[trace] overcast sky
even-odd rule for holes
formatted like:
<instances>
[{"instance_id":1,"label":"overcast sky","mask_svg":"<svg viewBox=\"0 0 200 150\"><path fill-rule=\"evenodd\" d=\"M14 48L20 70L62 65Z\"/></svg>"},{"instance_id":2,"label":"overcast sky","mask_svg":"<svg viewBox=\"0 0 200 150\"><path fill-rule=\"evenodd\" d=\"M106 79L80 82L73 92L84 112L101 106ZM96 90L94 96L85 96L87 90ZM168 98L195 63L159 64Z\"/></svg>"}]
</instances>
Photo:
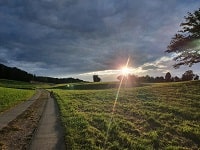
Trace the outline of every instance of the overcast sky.
<instances>
[{"instance_id":1,"label":"overcast sky","mask_svg":"<svg viewBox=\"0 0 200 150\"><path fill-rule=\"evenodd\" d=\"M119 74L119 70L126 62L129 56L130 58L129 68L131 66L133 74L144 75L148 74L154 76L164 75L168 70L174 75L180 75L189 69L193 69L195 73L199 73L200 67L196 65L191 68L183 67L177 70L173 69L173 65L172 56L164 52L172 37L180 29L179 25L184 19L188 12L193 12L200 7L200 0L167 0L165 1L159 0L64 0L0 0L0 63L10 66L14 66L34 74L39 75L57 77L78 77L84 79L90 79L93 74L97 74L105 80L116 78L116 74Z\"/></svg>"}]
</instances>

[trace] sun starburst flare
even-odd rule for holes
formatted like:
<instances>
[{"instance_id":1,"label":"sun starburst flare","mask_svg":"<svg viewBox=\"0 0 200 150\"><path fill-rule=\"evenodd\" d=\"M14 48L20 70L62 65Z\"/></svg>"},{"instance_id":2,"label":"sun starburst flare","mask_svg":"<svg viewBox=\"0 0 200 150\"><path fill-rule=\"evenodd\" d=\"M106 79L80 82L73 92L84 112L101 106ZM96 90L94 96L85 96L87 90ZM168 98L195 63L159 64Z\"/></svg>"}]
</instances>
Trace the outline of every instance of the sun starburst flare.
<instances>
[{"instance_id":1,"label":"sun starburst flare","mask_svg":"<svg viewBox=\"0 0 200 150\"><path fill-rule=\"evenodd\" d=\"M126 66L124 66L121 70L122 75L126 76L130 74L131 73L131 69Z\"/></svg>"},{"instance_id":2,"label":"sun starburst flare","mask_svg":"<svg viewBox=\"0 0 200 150\"><path fill-rule=\"evenodd\" d=\"M106 134L106 136L104 144L104 150L108 139L110 127L111 127L112 122L114 115L115 109L119 95L122 84L126 74L127 76L130 70L128 68L130 58L128 58L126 64L122 69L121 71L123 71L121 72L125 74L123 75L121 80L120 81L120 82L116 95L112 110L110 119Z\"/></svg>"}]
</instances>

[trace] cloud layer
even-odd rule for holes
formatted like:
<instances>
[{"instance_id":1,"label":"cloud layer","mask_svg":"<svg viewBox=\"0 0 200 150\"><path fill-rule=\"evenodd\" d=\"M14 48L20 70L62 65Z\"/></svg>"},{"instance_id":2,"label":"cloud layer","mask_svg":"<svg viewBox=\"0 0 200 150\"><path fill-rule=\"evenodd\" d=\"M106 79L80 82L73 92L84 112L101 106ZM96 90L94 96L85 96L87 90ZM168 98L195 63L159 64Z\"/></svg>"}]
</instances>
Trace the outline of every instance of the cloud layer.
<instances>
[{"instance_id":1,"label":"cloud layer","mask_svg":"<svg viewBox=\"0 0 200 150\"><path fill-rule=\"evenodd\" d=\"M138 1L126 0L49 0L2 0L0 3L0 63L19 67L35 74L61 77L68 76L75 74L82 74L88 72L117 69L126 62L129 55L132 60L130 65L136 68L143 67L143 70L159 69L150 63L160 59L165 55L164 51L169 43L172 36L176 33L183 18L188 12L192 12L200 7L200 2L193 0L169 0L165 2L158 0L147 1L143 0ZM148 63L152 65L143 66Z\"/></svg>"}]
</instances>

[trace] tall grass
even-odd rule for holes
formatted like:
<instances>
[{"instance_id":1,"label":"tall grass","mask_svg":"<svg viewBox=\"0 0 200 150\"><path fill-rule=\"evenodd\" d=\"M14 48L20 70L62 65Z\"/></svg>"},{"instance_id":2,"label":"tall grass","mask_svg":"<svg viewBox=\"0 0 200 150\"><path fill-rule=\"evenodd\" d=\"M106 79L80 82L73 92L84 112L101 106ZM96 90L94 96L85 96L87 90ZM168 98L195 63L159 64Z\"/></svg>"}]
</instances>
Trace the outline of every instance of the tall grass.
<instances>
[{"instance_id":1,"label":"tall grass","mask_svg":"<svg viewBox=\"0 0 200 150\"><path fill-rule=\"evenodd\" d=\"M125 89L121 90L114 117L111 126L107 143L104 145L106 133L108 126L116 91L115 89L101 90L74 90L74 91L54 89L55 95L60 108L65 129L66 144L68 149L147 149L198 149L200 145L200 81L195 82L152 84L148 86Z\"/></svg>"}]
</instances>

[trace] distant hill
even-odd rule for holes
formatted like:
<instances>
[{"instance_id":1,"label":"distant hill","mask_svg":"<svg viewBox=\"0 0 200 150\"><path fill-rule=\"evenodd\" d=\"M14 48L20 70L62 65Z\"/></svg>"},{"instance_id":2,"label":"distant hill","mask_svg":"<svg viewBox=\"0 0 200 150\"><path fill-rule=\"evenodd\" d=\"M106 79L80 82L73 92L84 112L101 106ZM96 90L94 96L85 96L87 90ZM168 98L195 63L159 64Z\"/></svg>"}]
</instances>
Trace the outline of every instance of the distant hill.
<instances>
[{"instance_id":1,"label":"distant hill","mask_svg":"<svg viewBox=\"0 0 200 150\"><path fill-rule=\"evenodd\" d=\"M84 82L83 80L71 78L57 78L41 76L36 76L25 71L17 68L15 67L9 67L5 65L1 64L0 65L0 79L6 79L19 81L23 81L27 82L34 81L40 82L53 83L57 84L64 83L71 83Z\"/></svg>"},{"instance_id":2,"label":"distant hill","mask_svg":"<svg viewBox=\"0 0 200 150\"><path fill-rule=\"evenodd\" d=\"M33 80L33 75L28 73L27 72L22 70L15 67L9 67L2 64L0 64L0 78L3 79L7 79L21 81L25 81L27 82L31 80L32 78Z\"/></svg>"}]
</instances>

